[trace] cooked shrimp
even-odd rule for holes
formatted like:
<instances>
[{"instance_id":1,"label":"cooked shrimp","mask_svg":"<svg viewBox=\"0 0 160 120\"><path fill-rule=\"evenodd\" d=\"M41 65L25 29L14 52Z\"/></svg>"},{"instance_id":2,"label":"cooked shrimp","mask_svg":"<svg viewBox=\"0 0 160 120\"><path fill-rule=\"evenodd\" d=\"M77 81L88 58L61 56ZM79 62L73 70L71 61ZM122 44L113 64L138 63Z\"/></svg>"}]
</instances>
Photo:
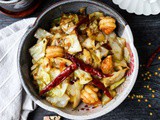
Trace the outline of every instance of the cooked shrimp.
<instances>
[{"instance_id":1,"label":"cooked shrimp","mask_svg":"<svg viewBox=\"0 0 160 120\"><path fill-rule=\"evenodd\" d=\"M82 91L81 92L81 98L84 103L91 105L97 105L101 103L98 97L98 88L93 87L95 86L90 85L86 85Z\"/></svg>"},{"instance_id":2,"label":"cooked shrimp","mask_svg":"<svg viewBox=\"0 0 160 120\"><path fill-rule=\"evenodd\" d=\"M115 25L116 21L114 18L110 17L106 16L108 17L103 17L99 18L101 19L99 23L99 29L101 30L108 35L109 34L114 31L115 27L116 29L116 23Z\"/></svg>"},{"instance_id":3,"label":"cooked shrimp","mask_svg":"<svg viewBox=\"0 0 160 120\"><path fill-rule=\"evenodd\" d=\"M110 74L114 71L113 67L113 63L112 56L111 55L107 56L102 62L101 65L101 69L104 74Z\"/></svg>"}]
</instances>

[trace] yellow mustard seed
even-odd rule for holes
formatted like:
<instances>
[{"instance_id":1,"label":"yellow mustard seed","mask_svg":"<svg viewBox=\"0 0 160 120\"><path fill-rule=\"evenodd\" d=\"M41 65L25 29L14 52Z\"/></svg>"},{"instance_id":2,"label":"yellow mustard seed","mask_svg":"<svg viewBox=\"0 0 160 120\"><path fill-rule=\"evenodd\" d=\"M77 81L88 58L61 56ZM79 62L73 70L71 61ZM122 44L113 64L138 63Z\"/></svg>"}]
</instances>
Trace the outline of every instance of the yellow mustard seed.
<instances>
[{"instance_id":1,"label":"yellow mustard seed","mask_svg":"<svg viewBox=\"0 0 160 120\"><path fill-rule=\"evenodd\" d=\"M147 78L142 79L145 81L146 79Z\"/></svg>"},{"instance_id":2,"label":"yellow mustard seed","mask_svg":"<svg viewBox=\"0 0 160 120\"><path fill-rule=\"evenodd\" d=\"M152 93L155 93L155 90L152 90Z\"/></svg>"},{"instance_id":3,"label":"yellow mustard seed","mask_svg":"<svg viewBox=\"0 0 160 120\"><path fill-rule=\"evenodd\" d=\"M146 86L143 87L146 88Z\"/></svg>"},{"instance_id":4,"label":"yellow mustard seed","mask_svg":"<svg viewBox=\"0 0 160 120\"><path fill-rule=\"evenodd\" d=\"M148 81L150 78L151 77L147 77Z\"/></svg>"},{"instance_id":5,"label":"yellow mustard seed","mask_svg":"<svg viewBox=\"0 0 160 120\"><path fill-rule=\"evenodd\" d=\"M147 88L150 88L149 84L148 86L147 84Z\"/></svg>"},{"instance_id":6,"label":"yellow mustard seed","mask_svg":"<svg viewBox=\"0 0 160 120\"><path fill-rule=\"evenodd\" d=\"M149 103L148 107L151 108L151 105Z\"/></svg>"},{"instance_id":7,"label":"yellow mustard seed","mask_svg":"<svg viewBox=\"0 0 160 120\"><path fill-rule=\"evenodd\" d=\"M148 45L150 46L151 44L149 41Z\"/></svg>"},{"instance_id":8,"label":"yellow mustard seed","mask_svg":"<svg viewBox=\"0 0 160 120\"><path fill-rule=\"evenodd\" d=\"M152 98L155 98L155 96L156 95L152 94Z\"/></svg>"},{"instance_id":9,"label":"yellow mustard seed","mask_svg":"<svg viewBox=\"0 0 160 120\"><path fill-rule=\"evenodd\" d=\"M153 75L149 74L149 78L150 77Z\"/></svg>"},{"instance_id":10,"label":"yellow mustard seed","mask_svg":"<svg viewBox=\"0 0 160 120\"><path fill-rule=\"evenodd\" d=\"M141 102L140 98L139 100L138 98L138 102Z\"/></svg>"},{"instance_id":11,"label":"yellow mustard seed","mask_svg":"<svg viewBox=\"0 0 160 120\"><path fill-rule=\"evenodd\" d=\"M145 102L148 102L147 98L146 100L145 98Z\"/></svg>"},{"instance_id":12,"label":"yellow mustard seed","mask_svg":"<svg viewBox=\"0 0 160 120\"><path fill-rule=\"evenodd\" d=\"M156 75L158 75L158 72L153 73Z\"/></svg>"},{"instance_id":13,"label":"yellow mustard seed","mask_svg":"<svg viewBox=\"0 0 160 120\"><path fill-rule=\"evenodd\" d=\"M149 88L149 90L152 90L152 88Z\"/></svg>"},{"instance_id":14,"label":"yellow mustard seed","mask_svg":"<svg viewBox=\"0 0 160 120\"><path fill-rule=\"evenodd\" d=\"M154 115L152 114L154 113L150 112L150 116Z\"/></svg>"},{"instance_id":15,"label":"yellow mustard seed","mask_svg":"<svg viewBox=\"0 0 160 120\"><path fill-rule=\"evenodd\" d=\"M132 99L134 99L133 95L131 98Z\"/></svg>"},{"instance_id":16,"label":"yellow mustard seed","mask_svg":"<svg viewBox=\"0 0 160 120\"><path fill-rule=\"evenodd\" d=\"M158 68L158 71L160 71L160 68Z\"/></svg>"},{"instance_id":17,"label":"yellow mustard seed","mask_svg":"<svg viewBox=\"0 0 160 120\"><path fill-rule=\"evenodd\" d=\"M158 58L160 61L160 56Z\"/></svg>"}]
</instances>

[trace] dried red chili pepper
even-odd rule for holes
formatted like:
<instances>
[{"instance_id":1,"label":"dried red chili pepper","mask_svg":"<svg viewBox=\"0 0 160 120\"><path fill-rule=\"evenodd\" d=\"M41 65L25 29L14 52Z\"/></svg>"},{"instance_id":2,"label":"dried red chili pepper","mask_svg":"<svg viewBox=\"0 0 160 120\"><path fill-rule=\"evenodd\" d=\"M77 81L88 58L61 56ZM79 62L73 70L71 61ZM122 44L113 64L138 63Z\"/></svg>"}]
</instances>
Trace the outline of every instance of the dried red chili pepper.
<instances>
[{"instance_id":1,"label":"dried red chili pepper","mask_svg":"<svg viewBox=\"0 0 160 120\"><path fill-rule=\"evenodd\" d=\"M109 77L113 75L108 74L104 74L100 71L97 69L96 69L89 65L84 63L84 62L79 59L74 57L74 56L67 53L65 54L67 55L65 55L67 59L69 59L74 63L76 63L78 67L81 67L79 68L89 73L94 76L96 76L100 78Z\"/></svg>"},{"instance_id":2,"label":"dried red chili pepper","mask_svg":"<svg viewBox=\"0 0 160 120\"><path fill-rule=\"evenodd\" d=\"M58 85L67 78L70 74L74 72L74 70L78 69L77 68L77 66L74 62L73 64L69 66L64 70L51 82L44 88L40 91L40 96L44 94L45 93Z\"/></svg>"},{"instance_id":3,"label":"dried red chili pepper","mask_svg":"<svg viewBox=\"0 0 160 120\"><path fill-rule=\"evenodd\" d=\"M76 31L78 27L85 23L89 22L89 16L87 14L87 16L81 19L77 24L75 28Z\"/></svg>"},{"instance_id":4,"label":"dried red chili pepper","mask_svg":"<svg viewBox=\"0 0 160 120\"><path fill-rule=\"evenodd\" d=\"M113 98L109 92L107 88L104 88L106 87L102 84L104 83L102 83L98 80L94 78L93 78L92 82L91 80L92 84L93 84L99 88L99 89L103 90L104 94L107 95L110 99L114 99Z\"/></svg>"},{"instance_id":5,"label":"dried red chili pepper","mask_svg":"<svg viewBox=\"0 0 160 120\"><path fill-rule=\"evenodd\" d=\"M112 50L111 46L107 43L106 43L102 45L103 47L109 50Z\"/></svg>"},{"instance_id":6,"label":"dried red chili pepper","mask_svg":"<svg viewBox=\"0 0 160 120\"><path fill-rule=\"evenodd\" d=\"M160 52L160 45L156 50L156 51L152 53L151 57L150 57L146 66L148 69L150 67L157 54Z\"/></svg>"}]
</instances>

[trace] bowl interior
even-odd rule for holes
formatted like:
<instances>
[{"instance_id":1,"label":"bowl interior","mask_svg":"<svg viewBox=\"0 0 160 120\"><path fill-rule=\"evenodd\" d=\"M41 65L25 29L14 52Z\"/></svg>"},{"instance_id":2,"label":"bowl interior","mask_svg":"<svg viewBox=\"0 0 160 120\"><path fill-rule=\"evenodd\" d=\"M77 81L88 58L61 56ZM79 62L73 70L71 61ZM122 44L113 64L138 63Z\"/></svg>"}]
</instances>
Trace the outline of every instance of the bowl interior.
<instances>
[{"instance_id":1,"label":"bowl interior","mask_svg":"<svg viewBox=\"0 0 160 120\"><path fill-rule=\"evenodd\" d=\"M62 13L76 13L78 12L80 8L85 7L87 8L87 14L92 13L97 11L101 11L107 15L114 17L117 21L117 26L118 26L116 31L118 35L127 38L127 42L129 43L132 53L134 51L132 34L129 27L126 27L127 25L123 18L112 9L110 7L106 6L105 5L95 1L78 0L75 0L71 1L64 1L53 5L49 8L39 17L34 26L30 28L24 36L20 45L19 49L19 53L18 57L19 61L19 71L23 86L28 94L29 94L36 103L45 109L55 112L65 117L67 117L71 119L81 119L81 117L86 118L92 118L97 117L110 111L116 107L117 105L116 101L119 101L118 105L123 101L129 92L133 85L135 80L132 81L132 79L136 79L132 75L128 76L126 82L117 90L118 92L118 96L111 101L111 102L106 105L102 107L101 106L93 109L92 110L92 107L87 108L90 110L82 110L85 104L81 104L76 110L74 110L69 106L64 109L55 108L52 106L46 101L40 97L38 95L34 85L32 83L32 76L29 74L31 73L30 68L32 64L31 61L31 57L29 54L29 48L35 44L37 40L34 37L35 31L40 27L44 29L49 30L52 20L62 15ZM135 72L134 69L132 74L136 74ZM133 54L133 56L137 53ZM134 57L137 58L137 56Z\"/></svg>"}]
</instances>

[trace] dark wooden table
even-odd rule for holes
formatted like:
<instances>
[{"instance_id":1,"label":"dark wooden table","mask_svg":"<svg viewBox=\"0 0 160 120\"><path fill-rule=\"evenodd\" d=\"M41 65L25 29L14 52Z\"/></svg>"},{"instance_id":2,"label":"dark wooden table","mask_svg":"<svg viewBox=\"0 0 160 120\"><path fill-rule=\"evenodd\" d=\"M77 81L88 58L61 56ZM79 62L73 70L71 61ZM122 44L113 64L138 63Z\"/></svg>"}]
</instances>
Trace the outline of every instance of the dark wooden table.
<instances>
[{"instance_id":1,"label":"dark wooden table","mask_svg":"<svg viewBox=\"0 0 160 120\"><path fill-rule=\"evenodd\" d=\"M111 6L119 12L126 20L129 24L133 32L135 42L134 42L139 54L140 66L138 78L134 87L130 95L121 105L111 112L101 117L96 119L97 120L160 120L160 63L160 57L157 56L155 60L149 70L146 70L144 66L151 53L156 49L160 43L160 13L159 15L146 17L147 16L138 16L134 14L130 14L125 11L120 9L118 6L113 4L111 0L100 0L107 4ZM44 115L56 115L56 114L45 110L39 107L37 107L37 109L31 113L29 115L28 120L42 120ZM0 15L0 29L11 24L17 21L21 19L16 19L5 16L1 14ZM45 0L39 9L33 14L27 17L31 17L39 15L42 11L54 3L58 1L59 0ZM142 98L137 98L137 97L141 97Z\"/></svg>"}]
</instances>

